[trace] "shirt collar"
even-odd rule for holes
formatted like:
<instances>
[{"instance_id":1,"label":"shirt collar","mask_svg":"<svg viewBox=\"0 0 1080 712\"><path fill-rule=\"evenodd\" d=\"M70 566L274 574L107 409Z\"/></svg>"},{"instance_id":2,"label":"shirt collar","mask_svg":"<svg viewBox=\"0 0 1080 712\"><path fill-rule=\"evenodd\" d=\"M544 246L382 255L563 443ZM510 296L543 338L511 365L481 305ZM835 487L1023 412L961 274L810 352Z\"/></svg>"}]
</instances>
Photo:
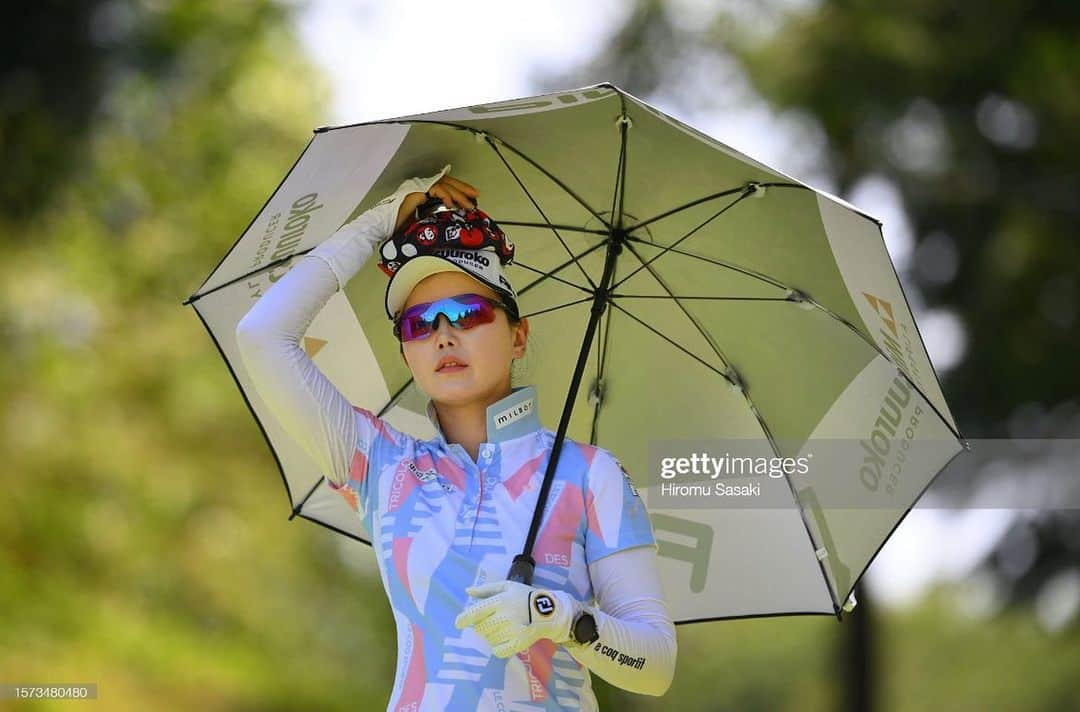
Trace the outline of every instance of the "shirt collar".
<instances>
[{"instance_id":1,"label":"shirt collar","mask_svg":"<svg viewBox=\"0 0 1080 712\"><path fill-rule=\"evenodd\" d=\"M499 442L523 436L542 428L539 418L537 394L534 385L514 387L510 394L488 406L486 410L486 442ZM427 415L435 430L439 439L446 443L445 436L439 424L433 401L429 400L427 404Z\"/></svg>"}]
</instances>

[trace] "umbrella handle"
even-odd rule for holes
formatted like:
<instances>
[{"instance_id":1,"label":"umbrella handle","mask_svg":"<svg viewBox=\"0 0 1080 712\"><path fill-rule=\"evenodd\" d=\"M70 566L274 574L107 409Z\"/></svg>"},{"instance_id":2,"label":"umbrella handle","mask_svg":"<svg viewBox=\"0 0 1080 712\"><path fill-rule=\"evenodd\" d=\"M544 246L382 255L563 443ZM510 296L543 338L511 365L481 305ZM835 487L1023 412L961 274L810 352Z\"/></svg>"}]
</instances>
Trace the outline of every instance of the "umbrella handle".
<instances>
[{"instance_id":1,"label":"umbrella handle","mask_svg":"<svg viewBox=\"0 0 1080 712\"><path fill-rule=\"evenodd\" d=\"M531 585L535 566L535 561L529 554L519 553L514 558L506 580L519 582L527 585Z\"/></svg>"}]
</instances>

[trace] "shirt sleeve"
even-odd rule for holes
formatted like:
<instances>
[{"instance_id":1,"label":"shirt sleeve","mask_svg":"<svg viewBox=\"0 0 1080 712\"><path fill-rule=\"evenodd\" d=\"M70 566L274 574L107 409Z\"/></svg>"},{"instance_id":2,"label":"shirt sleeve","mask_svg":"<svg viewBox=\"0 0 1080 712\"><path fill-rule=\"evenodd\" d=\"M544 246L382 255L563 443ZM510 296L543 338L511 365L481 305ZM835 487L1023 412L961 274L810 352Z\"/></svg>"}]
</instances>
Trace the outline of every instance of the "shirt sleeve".
<instances>
[{"instance_id":1,"label":"shirt sleeve","mask_svg":"<svg viewBox=\"0 0 1080 712\"><path fill-rule=\"evenodd\" d=\"M237 347L254 388L287 432L295 439L325 475L329 484L362 519L373 510L379 462L389 462L407 437L365 408L353 406L306 354L299 342L315 317L335 293L344 287L374 253L376 246L393 232L399 207L409 192L424 192L451 168L449 164L431 177L407 179L391 194L346 224L300 259L258 299L236 326Z\"/></svg>"},{"instance_id":2,"label":"shirt sleeve","mask_svg":"<svg viewBox=\"0 0 1080 712\"><path fill-rule=\"evenodd\" d=\"M639 546L622 550L588 565L597 605L583 606L596 620L599 637L593 644L580 645L572 642L565 647L574 658L611 684L631 692L659 696L669 689L674 677L677 654L677 638L660 583L656 548L652 546Z\"/></svg>"},{"instance_id":3,"label":"shirt sleeve","mask_svg":"<svg viewBox=\"0 0 1080 712\"><path fill-rule=\"evenodd\" d=\"M649 544L656 550L657 546L647 510L630 477L616 458L604 448L598 448L588 472L584 496L585 500L586 530L584 538L585 559L590 563L623 549Z\"/></svg>"}]
</instances>

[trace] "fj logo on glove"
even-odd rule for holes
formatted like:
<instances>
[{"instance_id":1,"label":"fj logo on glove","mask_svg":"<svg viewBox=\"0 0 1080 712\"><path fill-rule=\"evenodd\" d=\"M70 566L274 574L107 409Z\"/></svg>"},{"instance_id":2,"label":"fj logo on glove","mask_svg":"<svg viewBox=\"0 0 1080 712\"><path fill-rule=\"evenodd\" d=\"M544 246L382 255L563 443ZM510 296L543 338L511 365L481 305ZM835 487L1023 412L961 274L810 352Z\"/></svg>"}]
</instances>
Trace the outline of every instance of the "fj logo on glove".
<instances>
[{"instance_id":1,"label":"fj logo on glove","mask_svg":"<svg viewBox=\"0 0 1080 712\"><path fill-rule=\"evenodd\" d=\"M553 599L547 594L539 594L534 597L534 607L540 615L546 617L552 615L555 609L555 604Z\"/></svg>"}]
</instances>

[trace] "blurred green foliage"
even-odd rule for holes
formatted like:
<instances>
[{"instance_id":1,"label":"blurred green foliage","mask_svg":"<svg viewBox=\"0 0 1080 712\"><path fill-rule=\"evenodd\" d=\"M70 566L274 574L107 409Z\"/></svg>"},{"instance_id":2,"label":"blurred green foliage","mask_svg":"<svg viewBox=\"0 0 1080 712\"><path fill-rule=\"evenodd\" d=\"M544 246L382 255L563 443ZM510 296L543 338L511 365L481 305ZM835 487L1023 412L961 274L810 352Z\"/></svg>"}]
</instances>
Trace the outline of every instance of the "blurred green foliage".
<instances>
[{"instance_id":1,"label":"blurred green foliage","mask_svg":"<svg viewBox=\"0 0 1080 712\"><path fill-rule=\"evenodd\" d=\"M198 318L180 303L220 259L296 158L328 104L329 88L299 49L286 10L269 2L144 2L83 3L64 11L54 4L23 5L8 43L0 88L0 143L9 177L0 196L0 322L5 350L0 369L3 403L0 443L10 483L0 534L0 682L97 682L101 709L382 709L390 693L396 652L393 623L369 548L302 521L287 522L288 502L271 453ZM1053 639L1015 613L993 623L966 622L936 598L912 612L883 614L883 698L887 709L1060 709L1068 705L1080 664L1076 632ZM672 692L659 699L626 694L593 677L604 709L806 710L835 708L841 625L829 617L714 622L679 628L680 663ZM69 704L0 702L2 709L48 709Z\"/></svg>"},{"instance_id":2,"label":"blurred green foliage","mask_svg":"<svg viewBox=\"0 0 1080 712\"><path fill-rule=\"evenodd\" d=\"M0 526L0 680L7 682L97 682L102 709L235 709L355 708L357 699L385 705L394 671L395 645L391 620L369 548L300 521L289 524L287 496L267 446L199 319L180 303L220 259L298 155L328 105L329 88L298 47L287 12L267 2L111 3L69 16L44 6L40 23L28 23L24 61L5 67L5 78L36 84L41 101L25 102L20 111L45 134L41 141L20 143L23 120L5 114L4 155L22 166L44 166L28 186L8 184L1 216L5 258L0 264L0 325L4 334L2 450L11 488ZM100 40L79 64L33 50L48 37L30 35L31 27L55 28L60 37L91 33ZM62 128L72 119L49 96L84 93L83 81L99 89L77 116L81 138ZM45 164L64 165L63 176Z\"/></svg>"}]
</instances>

